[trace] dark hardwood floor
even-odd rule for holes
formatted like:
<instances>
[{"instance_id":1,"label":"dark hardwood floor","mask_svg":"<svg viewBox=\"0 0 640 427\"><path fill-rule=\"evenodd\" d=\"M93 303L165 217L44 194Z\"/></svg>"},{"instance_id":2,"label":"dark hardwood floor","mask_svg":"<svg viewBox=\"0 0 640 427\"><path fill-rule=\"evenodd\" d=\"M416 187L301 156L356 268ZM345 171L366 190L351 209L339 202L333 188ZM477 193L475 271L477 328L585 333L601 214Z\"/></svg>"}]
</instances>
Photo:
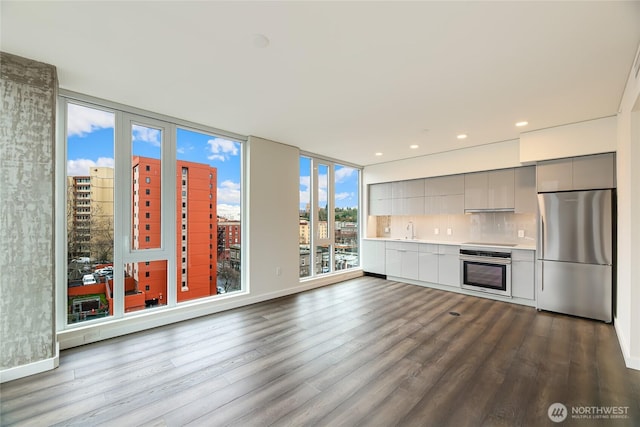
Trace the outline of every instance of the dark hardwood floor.
<instances>
[{"instance_id":1,"label":"dark hardwood floor","mask_svg":"<svg viewBox=\"0 0 640 427\"><path fill-rule=\"evenodd\" d=\"M59 369L3 384L0 388L1 425L158 426L162 425L235 426L541 426L550 425L593 426L640 426L640 372L625 368L613 327L600 322L536 311L532 308L367 277L362 278L226 312L68 350L62 351ZM557 425L547 416L551 403L564 403L569 417ZM602 411L612 411L614 406L623 418L603 418Z\"/></svg>"}]
</instances>

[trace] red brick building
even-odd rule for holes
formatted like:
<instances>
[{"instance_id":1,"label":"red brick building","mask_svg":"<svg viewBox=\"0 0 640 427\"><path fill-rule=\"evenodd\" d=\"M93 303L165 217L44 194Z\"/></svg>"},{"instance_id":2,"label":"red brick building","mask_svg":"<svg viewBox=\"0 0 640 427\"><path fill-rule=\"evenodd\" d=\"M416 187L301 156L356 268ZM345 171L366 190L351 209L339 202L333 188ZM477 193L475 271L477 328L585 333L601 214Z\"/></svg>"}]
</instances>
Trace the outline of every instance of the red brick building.
<instances>
[{"instance_id":1,"label":"red brick building","mask_svg":"<svg viewBox=\"0 0 640 427\"><path fill-rule=\"evenodd\" d=\"M217 264L217 211L216 207L217 171L209 165L183 161L176 161L176 206L177 294L178 302L216 294ZM159 248L161 244L161 165L159 159L134 156L133 161L133 216L132 245L134 249L146 249ZM136 285L135 292L145 294L146 307L166 304L167 268L167 261L152 261L127 265L127 274L135 279ZM135 308L125 307L125 312Z\"/></svg>"}]
</instances>

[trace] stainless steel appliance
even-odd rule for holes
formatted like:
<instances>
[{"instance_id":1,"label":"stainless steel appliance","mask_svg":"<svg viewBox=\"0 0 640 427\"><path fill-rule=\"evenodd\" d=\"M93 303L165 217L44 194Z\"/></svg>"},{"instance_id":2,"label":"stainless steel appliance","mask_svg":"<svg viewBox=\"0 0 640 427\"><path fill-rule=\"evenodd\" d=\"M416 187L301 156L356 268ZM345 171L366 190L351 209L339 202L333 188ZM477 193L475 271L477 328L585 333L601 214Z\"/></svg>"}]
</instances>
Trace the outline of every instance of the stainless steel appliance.
<instances>
[{"instance_id":1,"label":"stainless steel appliance","mask_svg":"<svg viewBox=\"0 0 640 427\"><path fill-rule=\"evenodd\" d=\"M592 191L574 191L538 194L540 217L537 253L538 259L537 309L563 313L610 322L612 321L613 245L613 190L594 190Z\"/></svg>"},{"instance_id":2,"label":"stainless steel appliance","mask_svg":"<svg viewBox=\"0 0 640 427\"><path fill-rule=\"evenodd\" d=\"M466 289L511 297L511 251L507 249L497 248L475 247L466 247L464 246L460 248L461 288Z\"/></svg>"}]
</instances>

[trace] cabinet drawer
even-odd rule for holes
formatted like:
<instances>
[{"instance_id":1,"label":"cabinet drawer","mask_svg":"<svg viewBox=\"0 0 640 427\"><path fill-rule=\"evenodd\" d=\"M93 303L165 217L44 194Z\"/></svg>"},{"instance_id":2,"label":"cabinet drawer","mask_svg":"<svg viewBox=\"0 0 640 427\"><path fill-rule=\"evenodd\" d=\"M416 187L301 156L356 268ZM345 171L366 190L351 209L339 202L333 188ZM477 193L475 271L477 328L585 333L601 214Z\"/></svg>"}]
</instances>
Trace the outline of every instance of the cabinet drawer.
<instances>
[{"instance_id":1,"label":"cabinet drawer","mask_svg":"<svg viewBox=\"0 0 640 427\"><path fill-rule=\"evenodd\" d=\"M512 250L512 260L514 261L518 261L533 262L535 259L535 251L531 250Z\"/></svg>"},{"instance_id":2,"label":"cabinet drawer","mask_svg":"<svg viewBox=\"0 0 640 427\"><path fill-rule=\"evenodd\" d=\"M419 244L419 252L424 253L432 253L437 254L438 252L438 245L436 244L426 244L422 243L424 244Z\"/></svg>"},{"instance_id":3,"label":"cabinet drawer","mask_svg":"<svg viewBox=\"0 0 640 427\"><path fill-rule=\"evenodd\" d=\"M395 241L387 241L386 244L386 249L388 250L409 251L418 252L418 243L407 242Z\"/></svg>"}]
</instances>

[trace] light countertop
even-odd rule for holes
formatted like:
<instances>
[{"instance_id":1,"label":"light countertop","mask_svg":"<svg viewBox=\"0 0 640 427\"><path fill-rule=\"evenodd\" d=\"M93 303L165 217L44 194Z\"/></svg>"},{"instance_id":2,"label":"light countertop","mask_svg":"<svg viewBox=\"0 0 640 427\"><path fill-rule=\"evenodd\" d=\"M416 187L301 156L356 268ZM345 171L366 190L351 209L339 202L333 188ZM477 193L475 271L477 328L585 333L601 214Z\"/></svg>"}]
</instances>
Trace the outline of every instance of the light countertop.
<instances>
[{"instance_id":1,"label":"light countertop","mask_svg":"<svg viewBox=\"0 0 640 427\"><path fill-rule=\"evenodd\" d=\"M470 243L467 241L448 241L425 239L411 239L376 237L368 237L363 240L381 241L413 243L432 244L462 246L470 246L505 249L506 248L520 250L536 250L535 244L524 244L518 243L513 246L505 246L498 243Z\"/></svg>"}]
</instances>

